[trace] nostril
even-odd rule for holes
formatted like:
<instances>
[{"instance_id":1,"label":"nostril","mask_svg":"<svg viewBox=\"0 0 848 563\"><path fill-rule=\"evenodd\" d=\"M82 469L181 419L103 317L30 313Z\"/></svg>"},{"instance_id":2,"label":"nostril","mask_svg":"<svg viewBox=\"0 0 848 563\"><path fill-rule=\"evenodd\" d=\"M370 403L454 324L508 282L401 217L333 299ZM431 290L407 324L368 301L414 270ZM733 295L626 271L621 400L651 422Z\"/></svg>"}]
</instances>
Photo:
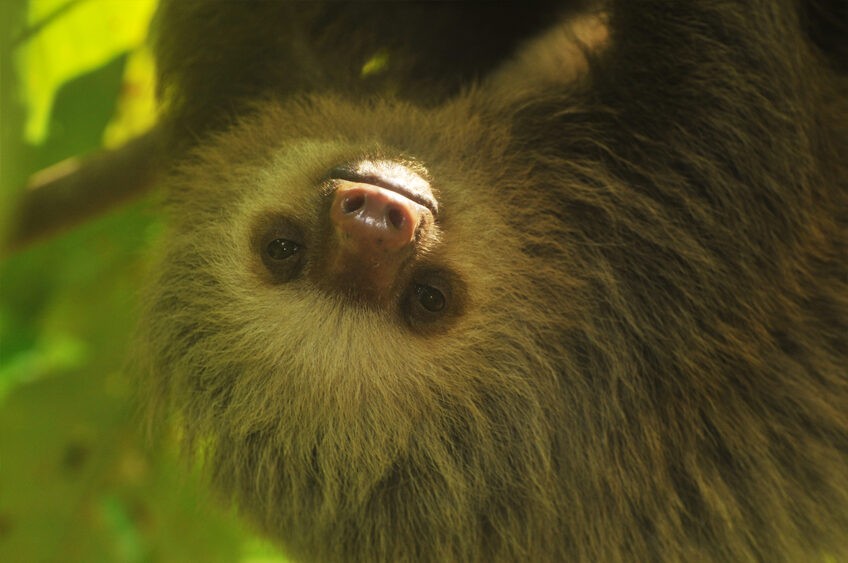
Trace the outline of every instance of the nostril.
<instances>
[{"instance_id":1,"label":"nostril","mask_svg":"<svg viewBox=\"0 0 848 563\"><path fill-rule=\"evenodd\" d=\"M344 198L342 205L342 211L345 213L351 213L363 207L365 200L365 195L361 194L353 194Z\"/></svg>"},{"instance_id":2,"label":"nostril","mask_svg":"<svg viewBox=\"0 0 848 563\"><path fill-rule=\"evenodd\" d=\"M395 207L389 208L388 215L388 219L392 226L399 230L404 226L406 220L406 216L403 211Z\"/></svg>"}]
</instances>

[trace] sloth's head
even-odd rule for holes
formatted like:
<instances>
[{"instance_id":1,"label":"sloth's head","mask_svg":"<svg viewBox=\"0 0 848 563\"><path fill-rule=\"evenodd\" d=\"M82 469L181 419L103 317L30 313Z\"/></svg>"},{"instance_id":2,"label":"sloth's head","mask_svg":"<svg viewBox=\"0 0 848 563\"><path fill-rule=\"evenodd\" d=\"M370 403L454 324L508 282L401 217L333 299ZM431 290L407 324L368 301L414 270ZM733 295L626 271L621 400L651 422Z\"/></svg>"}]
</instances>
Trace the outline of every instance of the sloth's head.
<instances>
[{"instance_id":1,"label":"sloth's head","mask_svg":"<svg viewBox=\"0 0 848 563\"><path fill-rule=\"evenodd\" d=\"M422 516L446 530L476 528L479 509L506 491L538 519L554 514L549 502L553 476L551 418L558 407L558 379L549 336L561 322L565 290L551 287L551 264L526 251L545 221L521 186L521 176L502 153L507 132L483 126L464 102L436 112L420 112L405 106L381 106L365 112L334 100L313 100L309 103L268 104L252 119L205 146L175 174L169 187L172 227L145 325L153 374L151 396L181 415L189 442L207 444L219 479L263 525L299 544L298 532L325 525L328 510L338 510L335 518L369 514L391 530L393 512L418 503L433 504Z\"/></svg>"}]
</instances>

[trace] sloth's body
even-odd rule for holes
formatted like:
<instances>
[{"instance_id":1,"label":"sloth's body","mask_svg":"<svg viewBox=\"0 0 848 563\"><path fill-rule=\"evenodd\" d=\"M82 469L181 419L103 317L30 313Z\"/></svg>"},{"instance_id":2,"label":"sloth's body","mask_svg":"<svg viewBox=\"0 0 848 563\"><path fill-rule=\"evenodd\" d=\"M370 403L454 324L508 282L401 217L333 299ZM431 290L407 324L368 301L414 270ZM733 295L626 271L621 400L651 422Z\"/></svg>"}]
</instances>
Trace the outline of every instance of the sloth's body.
<instances>
[{"instance_id":1,"label":"sloth's body","mask_svg":"<svg viewBox=\"0 0 848 563\"><path fill-rule=\"evenodd\" d=\"M613 2L602 17L540 39L479 87L453 97L443 90L426 108L417 100L366 101L368 90L349 97L308 83L309 96L273 100L274 81L241 92L263 97L238 124L199 143L169 185L173 225L145 324L153 405L178 411L190 446L202 444L217 484L239 502L248 516L298 558L320 561L591 561L805 560L823 556L848 556L848 270L846 266L846 105L844 84L811 47L789 2ZM181 109L202 91L202 77L169 81L164 75L175 131L198 124L202 113ZM174 2L162 20L186 24L203 6ZM180 48L160 48L166 69L174 69ZM551 66L534 67L532 57L554 50ZM201 106L234 108L211 93ZM471 75L447 64L459 81Z\"/></svg>"}]
</instances>

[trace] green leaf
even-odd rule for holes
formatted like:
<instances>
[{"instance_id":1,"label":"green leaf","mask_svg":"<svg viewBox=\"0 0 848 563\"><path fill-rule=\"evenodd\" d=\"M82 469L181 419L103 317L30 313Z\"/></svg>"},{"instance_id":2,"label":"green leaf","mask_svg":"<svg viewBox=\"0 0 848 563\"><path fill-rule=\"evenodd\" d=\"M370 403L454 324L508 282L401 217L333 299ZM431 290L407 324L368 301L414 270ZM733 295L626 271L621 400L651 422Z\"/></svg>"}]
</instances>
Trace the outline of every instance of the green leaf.
<instances>
[{"instance_id":1,"label":"green leaf","mask_svg":"<svg viewBox=\"0 0 848 563\"><path fill-rule=\"evenodd\" d=\"M41 0L30 2L29 24L38 30L21 47L17 55L22 78L22 96L29 108L29 118L26 125L26 139L33 144L41 143L47 136L49 119L56 93L61 85L72 79L99 67L143 43L156 4L155 0Z\"/></svg>"}]
</instances>

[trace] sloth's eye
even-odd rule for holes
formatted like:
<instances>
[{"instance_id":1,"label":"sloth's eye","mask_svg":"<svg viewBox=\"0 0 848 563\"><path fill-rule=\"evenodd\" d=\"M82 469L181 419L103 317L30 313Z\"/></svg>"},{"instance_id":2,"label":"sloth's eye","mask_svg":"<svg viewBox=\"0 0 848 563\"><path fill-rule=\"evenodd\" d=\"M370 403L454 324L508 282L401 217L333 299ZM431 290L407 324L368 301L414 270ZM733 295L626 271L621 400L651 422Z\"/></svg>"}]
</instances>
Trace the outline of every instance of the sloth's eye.
<instances>
[{"instance_id":1,"label":"sloth's eye","mask_svg":"<svg viewBox=\"0 0 848 563\"><path fill-rule=\"evenodd\" d=\"M419 305L430 312L436 313L443 310L445 308L446 300L444 294L436 288L427 285L415 284L415 292Z\"/></svg>"},{"instance_id":2,"label":"sloth's eye","mask_svg":"<svg viewBox=\"0 0 848 563\"><path fill-rule=\"evenodd\" d=\"M402 311L406 321L414 331L424 333L444 330L464 312L467 291L464 283L461 278L451 271L442 269L432 270L428 269L415 274L409 287L402 301Z\"/></svg>"},{"instance_id":3,"label":"sloth's eye","mask_svg":"<svg viewBox=\"0 0 848 563\"><path fill-rule=\"evenodd\" d=\"M273 284L279 284L288 282L297 278L302 270L306 261L307 247L304 243L304 233L297 223L282 215L269 215L257 219L253 229L251 242L255 253L260 258L264 268L270 276L267 280Z\"/></svg>"},{"instance_id":4,"label":"sloth's eye","mask_svg":"<svg viewBox=\"0 0 848 563\"><path fill-rule=\"evenodd\" d=\"M300 245L293 241L287 239L279 238L271 241L266 248L267 255L274 260L285 260L300 252Z\"/></svg>"}]
</instances>

